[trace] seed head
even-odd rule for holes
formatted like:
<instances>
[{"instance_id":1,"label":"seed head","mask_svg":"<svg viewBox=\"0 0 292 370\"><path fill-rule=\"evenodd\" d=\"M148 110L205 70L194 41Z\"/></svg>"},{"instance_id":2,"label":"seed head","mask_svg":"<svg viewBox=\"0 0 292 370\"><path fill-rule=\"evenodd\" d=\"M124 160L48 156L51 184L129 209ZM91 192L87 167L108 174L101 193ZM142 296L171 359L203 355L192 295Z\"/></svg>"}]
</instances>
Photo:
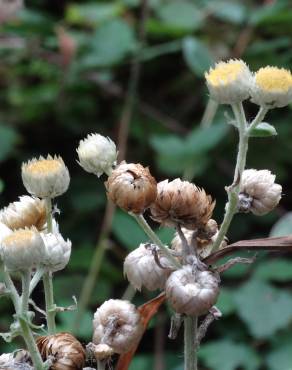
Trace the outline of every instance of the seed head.
<instances>
[{"instance_id":1,"label":"seed head","mask_svg":"<svg viewBox=\"0 0 292 370\"><path fill-rule=\"evenodd\" d=\"M118 152L117 152L115 143L109 138L98 134L89 134L85 139L80 141L77 151L79 159L79 163L82 168L86 171L94 174L100 177L103 173L110 174L113 168L116 164Z\"/></svg>"},{"instance_id":2,"label":"seed head","mask_svg":"<svg viewBox=\"0 0 292 370\"><path fill-rule=\"evenodd\" d=\"M61 195L68 189L70 181L69 172L61 157L53 156L48 155L46 159L42 156L38 159L34 158L26 163L22 163L22 178L24 186L29 193L40 198L54 198Z\"/></svg>"},{"instance_id":3,"label":"seed head","mask_svg":"<svg viewBox=\"0 0 292 370\"><path fill-rule=\"evenodd\" d=\"M42 263L45 253L45 246L39 232L35 228L25 229L20 229L13 232L2 240L0 250L1 256L4 263L7 269L11 271L17 271L26 270L39 265Z\"/></svg>"},{"instance_id":4,"label":"seed head","mask_svg":"<svg viewBox=\"0 0 292 370\"><path fill-rule=\"evenodd\" d=\"M131 212L137 214L141 214L155 201L157 193L157 185L155 180L151 175L148 168L143 167L141 164L137 164L122 162L111 174L105 184L108 193L108 197L117 205L128 212Z\"/></svg>"},{"instance_id":5,"label":"seed head","mask_svg":"<svg viewBox=\"0 0 292 370\"><path fill-rule=\"evenodd\" d=\"M281 68L266 66L268 67L261 68L255 73L252 87L251 92L252 101L257 104L261 106L268 106L269 108L282 107L287 105L292 102L292 75L290 71L283 68L279 69Z\"/></svg>"},{"instance_id":6,"label":"seed head","mask_svg":"<svg viewBox=\"0 0 292 370\"><path fill-rule=\"evenodd\" d=\"M275 208L278 204L281 198L282 189L281 185L275 183L275 176L268 170L262 170L248 169L243 172L241 185L240 192L240 199L247 199L247 206L245 212L251 211L254 214L260 216L266 214Z\"/></svg>"},{"instance_id":7,"label":"seed head","mask_svg":"<svg viewBox=\"0 0 292 370\"><path fill-rule=\"evenodd\" d=\"M193 184L187 181L183 181L178 178L170 182L167 180L158 183L157 188L157 198L150 208L152 217L155 220L166 226L174 227L178 224L188 229L193 230L197 228L202 228L209 220L212 214L215 204L210 196L206 194L204 189L200 189Z\"/></svg>"},{"instance_id":8,"label":"seed head","mask_svg":"<svg viewBox=\"0 0 292 370\"><path fill-rule=\"evenodd\" d=\"M81 344L75 337L68 333L58 333L58 334L46 336L39 337L37 340L37 345L43 360L46 360L53 356L53 364L50 368L50 370L81 370L85 364L85 352Z\"/></svg>"},{"instance_id":9,"label":"seed head","mask_svg":"<svg viewBox=\"0 0 292 370\"><path fill-rule=\"evenodd\" d=\"M182 314L199 316L207 313L210 308L216 303L219 293L219 277L209 271L200 271L198 270L194 273L191 266L187 265L171 274L166 283L166 294L167 298L173 307L175 311Z\"/></svg>"},{"instance_id":10,"label":"seed head","mask_svg":"<svg viewBox=\"0 0 292 370\"><path fill-rule=\"evenodd\" d=\"M42 230L46 222L46 218L47 214L44 200L40 200L39 198L31 197L26 195L19 197L19 201L11 203L5 208L0 211L0 221L13 230L28 227L35 226L38 230Z\"/></svg>"},{"instance_id":11,"label":"seed head","mask_svg":"<svg viewBox=\"0 0 292 370\"><path fill-rule=\"evenodd\" d=\"M215 67L210 69L205 75L207 86L209 90L211 98L221 104L232 104L241 102L249 97L249 94L252 83L252 75L247 65L241 60L232 59L226 62L220 62L215 65Z\"/></svg>"},{"instance_id":12,"label":"seed head","mask_svg":"<svg viewBox=\"0 0 292 370\"><path fill-rule=\"evenodd\" d=\"M159 257L159 261L162 267L165 267L165 269L160 267L155 260L153 253L149 247L147 247L147 244L139 244L141 245L127 256L124 262L124 274L135 289L141 291L142 286L146 287L148 290L153 291L157 289L163 289L165 285L166 280L170 273L170 267L167 258L163 257L164 256Z\"/></svg>"},{"instance_id":13,"label":"seed head","mask_svg":"<svg viewBox=\"0 0 292 370\"><path fill-rule=\"evenodd\" d=\"M93 343L97 345L100 344L106 344L113 349L114 352L120 354L128 352L131 349L138 343L143 333L143 327L140 315L134 305L127 301L110 299L102 304L97 310L94 315L93 326L94 333L93 334Z\"/></svg>"}]
</instances>

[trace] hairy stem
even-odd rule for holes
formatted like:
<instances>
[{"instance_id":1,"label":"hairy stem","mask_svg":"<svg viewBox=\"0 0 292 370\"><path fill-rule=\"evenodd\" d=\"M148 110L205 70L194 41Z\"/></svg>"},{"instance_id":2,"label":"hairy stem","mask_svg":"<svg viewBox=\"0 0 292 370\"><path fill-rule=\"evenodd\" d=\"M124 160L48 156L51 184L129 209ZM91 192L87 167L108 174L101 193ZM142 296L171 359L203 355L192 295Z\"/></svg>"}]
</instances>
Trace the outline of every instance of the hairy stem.
<instances>
[{"instance_id":1,"label":"hairy stem","mask_svg":"<svg viewBox=\"0 0 292 370\"><path fill-rule=\"evenodd\" d=\"M44 268L40 267L36 269L36 271L32 278L30 283L30 287L29 294L31 295L33 291L39 282L42 278L45 271Z\"/></svg>"},{"instance_id":2,"label":"hairy stem","mask_svg":"<svg viewBox=\"0 0 292 370\"><path fill-rule=\"evenodd\" d=\"M8 272L4 269L3 273L4 277L4 281L6 286L10 293L10 297L12 301L16 312L18 312L20 308L20 304L21 300L13 282Z\"/></svg>"},{"instance_id":3,"label":"hairy stem","mask_svg":"<svg viewBox=\"0 0 292 370\"><path fill-rule=\"evenodd\" d=\"M24 271L21 273L22 285L21 307L22 312L26 313L28 310L29 300L30 290L31 272L29 269L28 271Z\"/></svg>"},{"instance_id":4,"label":"hairy stem","mask_svg":"<svg viewBox=\"0 0 292 370\"><path fill-rule=\"evenodd\" d=\"M152 241L155 245L157 245L166 258L169 260L174 267L179 268L181 267L181 265L175 257L173 257L169 250L154 232L147 222L144 218L142 214L141 215L131 214L136 220L146 234Z\"/></svg>"},{"instance_id":5,"label":"hairy stem","mask_svg":"<svg viewBox=\"0 0 292 370\"><path fill-rule=\"evenodd\" d=\"M196 346L197 328L197 317L195 316L186 316L184 319L184 370L197 370L197 350Z\"/></svg>"},{"instance_id":6,"label":"hairy stem","mask_svg":"<svg viewBox=\"0 0 292 370\"><path fill-rule=\"evenodd\" d=\"M55 319L56 313L54 301L53 285L52 278L52 273L50 272L46 272L43 276L43 282L45 294L46 308L47 321L48 331L49 334L53 334L56 332L56 328Z\"/></svg>"},{"instance_id":7,"label":"hairy stem","mask_svg":"<svg viewBox=\"0 0 292 370\"><path fill-rule=\"evenodd\" d=\"M261 123L269 109L265 106L261 106L256 116L253 121L252 121L248 127L247 131L248 135L259 123Z\"/></svg>"},{"instance_id":8,"label":"hairy stem","mask_svg":"<svg viewBox=\"0 0 292 370\"><path fill-rule=\"evenodd\" d=\"M218 250L228 230L233 217L237 211L238 197L242 176L245 166L248 147L248 140L247 125L245 116L241 102L238 104L234 104L232 107L238 126L239 136L239 145L236 164L234 175L233 182L227 189L228 198L228 202L226 205L224 219L222 223L216 240L213 246L213 251Z\"/></svg>"}]
</instances>

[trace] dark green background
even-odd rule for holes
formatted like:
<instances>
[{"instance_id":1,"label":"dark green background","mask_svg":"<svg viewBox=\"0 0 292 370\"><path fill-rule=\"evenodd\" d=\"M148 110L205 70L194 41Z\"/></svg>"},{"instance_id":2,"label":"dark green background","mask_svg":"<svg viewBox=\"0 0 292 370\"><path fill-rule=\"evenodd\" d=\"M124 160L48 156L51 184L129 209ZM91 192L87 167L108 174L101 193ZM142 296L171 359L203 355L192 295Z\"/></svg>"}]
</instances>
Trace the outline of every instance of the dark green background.
<instances>
[{"instance_id":1,"label":"dark green background","mask_svg":"<svg viewBox=\"0 0 292 370\"><path fill-rule=\"evenodd\" d=\"M56 200L61 212L58 218L63 234L74 242L71 262L65 270L56 274L55 281L56 300L59 305L71 304L71 295L78 296L90 263L102 221L106 198L102 181L84 172L77 164L76 148L80 139L94 131L116 140L128 82L131 60L139 48L137 33L140 5L138 0L104 1L31 1L15 20L0 27L0 123L1 207L25 193L20 174L21 162L41 154L60 154L69 168L72 179L68 192ZM226 123L225 113L232 114L227 106L220 107L210 127L201 127L200 122L209 97L202 74L218 59L233 57L242 57L253 70L268 64L292 69L292 1L231 1L151 0L149 15L146 25L147 41L140 54L142 71L136 106L131 122L126 157L128 161L140 162L150 167L157 180L187 175L198 185L204 187L217 201L214 218L221 223L226 195L223 187L231 182L236 152L237 136L234 127ZM200 350L201 369L220 370L248 369L292 370L291 332L292 308L292 256L280 254L269 257L261 253L253 267L235 267L223 276L223 288L218 305L224 314L223 318L212 326ZM247 215L236 216L229 234L230 241L268 236L273 225L280 219L272 235L287 235L292 231L292 217L288 212L291 207L292 119L291 106L269 112L267 119L278 131L278 137L251 139L247 163L250 168L269 169L277 175L277 181L283 185L283 198L279 207L269 215L262 217ZM118 210L115 216L110 237L111 245L102 264L102 270L88 310L84 316L80 330L76 334L83 343L90 341L92 311L107 298L120 298L127 286L122 271L123 258L146 237L128 216ZM173 342L167 339L169 309L162 309L159 318L152 321L131 368L136 370L157 369L179 370L182 365L182 336ZM76 43L77 51L70 65L66 69L61 65L56 26L63 26ZM0 299L0 332L7 330L12 308L7 299ZM58 329L71 331L74 313L58 314ZM0 341L0 353L21 346L19 341L9 345ZM247 101L246 110L250 120L256 115L257 107ZM140 304L153 296L144 291L136 296L135 303ZM173 230L159 230L163 239L170 241ZM42 287L38 286L34 299L42 306Z\"/></svg>"}]
</instances>

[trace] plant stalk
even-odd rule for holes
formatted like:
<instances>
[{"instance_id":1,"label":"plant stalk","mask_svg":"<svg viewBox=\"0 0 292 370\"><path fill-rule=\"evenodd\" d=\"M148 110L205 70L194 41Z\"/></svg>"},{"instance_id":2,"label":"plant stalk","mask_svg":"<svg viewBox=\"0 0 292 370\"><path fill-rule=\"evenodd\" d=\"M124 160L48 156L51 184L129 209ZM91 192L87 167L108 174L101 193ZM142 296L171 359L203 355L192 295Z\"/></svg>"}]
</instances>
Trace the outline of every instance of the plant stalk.
<instances>
[{"instance_id":1,"label":"plant stalk","mask_svg":"<svg viewBox=\"0 0 292 370\"><path fill-rule=\"evenodd\" d=\"M28 311L29 303L30 287L31 275L31 271L29 270L25 271L21 272L22 286L21 307L21 311L25 313Z\"/></svg>"},{"instance_id":2,"label":"plant stalk","mask_svg":"<svg viewBox=\"0 0 292 370\"><path fill-rule=\"evenodd\" d=\"M157 245L166 258L170 261L173 266L177 268L181 268L181 265L177 259L171 254L169 250L158 237L154 232L145 219L142 214L138 215L134 214L131 214L135 219L139 225L150 239L151 239L154 244Z\"/></svg>"},{"instance_id":3,"label":"plant stalk","mask_svg":"<svg viewBox=\"0 0 292 370\"><path fill-rule=\"evenodd\" d=\"M197 350L196 346L197 326L197 317L195 316L186 316L184 319L184 370L197 370Z\"/></svg>"},{"instance_id":4,"label":"plant stalk","mask_svg":"<svg viewBox=\"0 0 292 370\"><path fill-rule=\"evenodd\" d=\"M253 121L252 121L248 127L247 131L248 135L259 123L261 123L269 109L269 108L265 106L261 106L256 116Z\"/></svg>"},{"instance_id":5,"label":"plant stalk","mask_svg":"<svg viewBox=\"0 0 292 370\"><path fill-rule=\"evenodd\" d=\"M234 175L233 182L227 189L228 198L228 202L226 205L224 219L222 223L216 240L213 246L212 252L218 250L228 230L234 215L237 211L238 199L238 195L240 190L240 186L243 172L245 167L248 148L248 138L247 125L242 103L232 105L232 107L236 120L238 124L239 138L239 145Z\"/></svg>"}]
</instances>

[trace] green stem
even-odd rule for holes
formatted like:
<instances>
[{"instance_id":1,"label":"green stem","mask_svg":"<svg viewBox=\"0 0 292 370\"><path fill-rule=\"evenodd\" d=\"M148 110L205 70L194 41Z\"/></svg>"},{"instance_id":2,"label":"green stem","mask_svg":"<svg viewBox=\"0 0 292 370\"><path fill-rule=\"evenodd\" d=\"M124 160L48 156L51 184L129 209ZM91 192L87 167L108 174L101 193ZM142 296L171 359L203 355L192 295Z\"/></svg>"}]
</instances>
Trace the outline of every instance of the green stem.
<instances>
[{"instance_id":1,"label":"green stem","mask_svg":"<svg viewBox=\"0 0 292 370\"><path fill-rule=\"evenodd\" d=\"M149 238L151 239L153 243L157 245L161 251L174 267L179 268L181 268L181 265L177 259L171 254L169 250L158 237L151 228L148 224L146 220L144 218L142 214L141 215L131 214L136 220L137 222Z\"/></svg>"},{"instance_id":2,"label":"green stem","mask_svg":"<svg viewBox=\"0 0 292 370\"><path fill-rule=\"evenodd\" d=\"M4 269L3 273L4 277L4 281L6 286L10 293L10 296L14 306L16 312L18 312L18 311L20 307L20 302L21 300L13 282L8 272Z\"/></svg>"},{"instance_id":3,"label":"green stem","mask_svg":"<svg viewBox=\"0 0 292 370\"><path fill-rule=\"evenodd\" d=\"M52 273L50 272L46 272L43 276L43 282L45 294L46 308L47 321L48 331L49 334L53 334L56 332L56 328L55 319L56 313L54 301L53 286L52 277Z\"/></svg>"},{"instance_id":4,"label":"green stem","mask_svg":"<svg viewBox=\"0 0 292 370\"><path fill-rule=\"evenodd\" d=\"M184 370L197 370L197 350L196 346L197 326L197 317L195 316L186 316L184 319Z\"/></svg>"},{"instance_id":5,"label":"green stem","mask_svg":"<svg viewBox=\"0 0 292 370\"><path fill-rule=\"evenodd\" d=\"M28 310L29 305L30 287L31 276L31 272L29 269L28 271L24 271L21 273L22 285L21 307L21 311L25 314Z\"/></svg>"},{"instance_id":6,"label":"green stem","mask_svg":"<svg viewBox=\"0 0 292 370\"><path fill-rule=\"evenodd\" d=\"M237 211L238 199L238 194L239 194L242 175L245 167L248 147L248 139L246 119L241 102L232 106L233 111L237 122L238 122L239 138L239 145L237 158L233 181L232 185L227 188L228 198L228 202L226 205L224 219L221 226L216 240L213 246L213 251L218 250L228 230L234 215Z\"/></svg>"},{"instance_id":7,"label":"green stem","mask_svg":"<svg viewBox=\"0 0 292 370\"><path fill-rule=\"evenodd\" d=\"M39 282L42 278L45 271L44 268L40 267L36 269L36 271L32 279L31 278L29 293L31 295L33 291Z\"/></svg>"},{"instance_id":8,"label":"green stem","mask_svg":"<svg viewBox=\"0 0 292 370\"><path fill-rule=\"evenodd\" d=\"M21 314L18 318L19 323L22 331L22 334L28 350L32 359L33 364L35 369L38 370L43 370L46 368L43 362L35 342L30 328L25 318Z\"/></svg>"},{"instance_id":9,"label":"green stem","mask_svg":"<svg viewBox=\"0 0 292 370\"><path fill-rule=\"evenodd\" d=\"M260 123L261 123L269 109L269 108L265 106L261 106L256 116L252 122L250 124L247 130L247 134L248 134Z\"/></svg>"},{"instance_id":10,"label":"green stem","mask_svg":"<svg viewBox=\"0 0 292 370\"><path fill-rule=\"evenodd\" d=\"M45 198L46 209L47 213L47 232L50 233L52 232L53 225L52 224L52 203L51 198Z\"/></svg>"}]
</instances>

